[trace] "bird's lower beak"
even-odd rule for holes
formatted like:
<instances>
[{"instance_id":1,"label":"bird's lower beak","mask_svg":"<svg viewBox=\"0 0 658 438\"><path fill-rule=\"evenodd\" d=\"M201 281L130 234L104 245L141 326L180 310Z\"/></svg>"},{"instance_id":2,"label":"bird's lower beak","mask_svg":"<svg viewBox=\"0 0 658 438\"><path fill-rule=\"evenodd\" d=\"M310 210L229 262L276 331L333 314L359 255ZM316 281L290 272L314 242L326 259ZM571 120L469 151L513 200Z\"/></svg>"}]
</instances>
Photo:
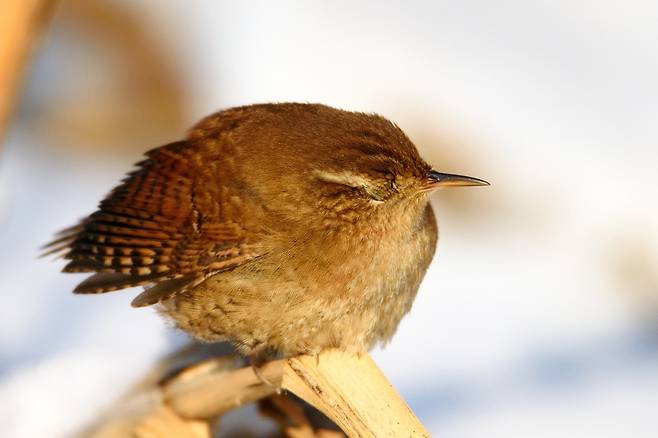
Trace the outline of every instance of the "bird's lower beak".
<instances>
[{"instance_id":1,"label":"bird's lower beak","mask_svg":"<svg viewBox=\"0 0 658 438\"><path fill-rule=\"evenodd\" d=\"M468 176L453 174L442 173L432 170L427 173L427 184L425 187L425 191L430 191L438 188L445 187L476 186L489 186L490 184L486 181L476 178Z\"/></svg>"}]
</instances>

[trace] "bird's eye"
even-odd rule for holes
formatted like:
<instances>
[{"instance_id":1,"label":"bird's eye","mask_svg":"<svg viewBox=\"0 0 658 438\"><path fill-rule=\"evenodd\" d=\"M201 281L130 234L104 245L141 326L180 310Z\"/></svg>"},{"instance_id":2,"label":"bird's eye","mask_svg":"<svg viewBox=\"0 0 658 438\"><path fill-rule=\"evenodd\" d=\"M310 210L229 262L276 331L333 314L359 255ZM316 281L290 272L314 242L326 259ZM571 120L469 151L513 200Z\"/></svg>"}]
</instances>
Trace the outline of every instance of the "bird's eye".
<instances>
[{"instance_id":1,"label":"bird's eye","mask_svg":"<svg viewBox=\"0 0 658 438\"><path fill-rule=\"evenodd\" d=\"M392 191L397 192L399 188L396 179L396 175L387 168L385 167L376 167L372 169L376 175L378 180L384 180L384 184Z\"/></svg>"},{"instance_id":2,"label":"bird's eye","mask_svg":"<svg viewBox=\"0 0 658 438\"><path fill-rule=\"evenodd\" d=\"M394 178L390 180L389 183L392 190L398 192L399 190L398 186L395 179Z\"/></svg>"},{"instance_id":3,"label":"bird's eye","mask_svg":"<svg viewBox=\"0 0 658 438\"><path fill-rule=\"evenodd\" d=\"M361 189L362 192L373 201L381 202L385 201L388 195L387 191L383 188L375 185L370 185L368 186L363 186Z\"/></svg>"}]
</instances>

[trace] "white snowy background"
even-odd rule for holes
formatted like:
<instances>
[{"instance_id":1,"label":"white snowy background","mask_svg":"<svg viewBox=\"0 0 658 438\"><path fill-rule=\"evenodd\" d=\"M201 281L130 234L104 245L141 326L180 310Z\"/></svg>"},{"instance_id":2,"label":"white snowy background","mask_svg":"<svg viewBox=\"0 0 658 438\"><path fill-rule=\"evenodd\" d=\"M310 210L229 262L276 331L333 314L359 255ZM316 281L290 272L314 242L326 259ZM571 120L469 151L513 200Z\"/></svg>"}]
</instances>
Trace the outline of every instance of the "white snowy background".
<instances>
[{"instance_id":1,"label":"white snowy background","mask_svg":"<svg viewBox=\"0 0 658 438\"><path fill-rule=\"evenodd\" d=\"M439 249L414 306L391 343L373 356L436 437L655 437L658 433L658 53L658 5L655 1L513 0L320 2L110 1L63 0L33 62L21 102L0 157L0 423L5 437L65 437L80 429L127 389L155 360L185 341L149 309L130 308L134 290L100 296L75 296L69 293L81 277L57 273L63 264L36 259L37 249L57 230L88 214L145 150L179 138L190 124L214 110L242 104L273 101L320 102L347 109L378 112L399 123L437 170L474 175L492 181L492 187L443 191L433 197L441 229Z\"/></svg>"}]
</instances>

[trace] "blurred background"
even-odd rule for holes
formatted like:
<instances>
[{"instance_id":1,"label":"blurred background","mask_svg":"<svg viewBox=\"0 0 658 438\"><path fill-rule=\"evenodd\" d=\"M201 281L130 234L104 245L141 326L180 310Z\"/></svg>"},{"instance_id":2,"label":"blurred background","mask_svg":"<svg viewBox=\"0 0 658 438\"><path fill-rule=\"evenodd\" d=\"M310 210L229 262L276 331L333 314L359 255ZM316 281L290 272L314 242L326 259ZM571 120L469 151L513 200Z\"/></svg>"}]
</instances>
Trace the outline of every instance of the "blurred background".
<instances>
[{"instance_id":1,"label":"blurred background","mask_svg":"<svg viewBox=\"0 0 658 438\"><path fill-rule=\"evenodd\" d=\"M93 420L163 355L187 341L163 322L153 309L132 309L129 304L136 291L77 297L70 293L81 277L58 273L63 264L36 258L38 248L58 230L88 214L146 150L180 138L192 123L217 109L258 102L283 101L319 102L346 109L380 113L400 124L434 168L491 180L491 188L444 191L433 196L441 232L438 252L413 307L391 343L373 357L434 435L444 437L656 437L658 432L658 53L658 2L637 0L516 0L312 2L292 1L265 2L61 0L34 54L0 152L0 266L2 305L0 320L0 422L7 437L67 436Z\"/></svg>"}]
</instances>

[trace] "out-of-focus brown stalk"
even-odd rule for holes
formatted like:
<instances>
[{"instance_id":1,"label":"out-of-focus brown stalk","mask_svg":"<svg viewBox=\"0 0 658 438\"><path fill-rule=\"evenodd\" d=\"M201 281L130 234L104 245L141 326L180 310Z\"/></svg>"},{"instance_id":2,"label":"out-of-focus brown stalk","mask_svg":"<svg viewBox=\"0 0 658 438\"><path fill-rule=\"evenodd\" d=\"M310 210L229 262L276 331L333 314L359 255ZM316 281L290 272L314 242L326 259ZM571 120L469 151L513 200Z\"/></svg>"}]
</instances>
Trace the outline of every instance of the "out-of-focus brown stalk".
<instances>
[{"instance_id":1,"label":"out-of-focus brown stalk","mask_svg":"<svg viewBox=\"0 0 658 438\"><path fill-rule=\"evenodd\" d=\"M22 73L37 40L54 9L55 0L0 0L0 135L4 134L10 119L11 113L22 82Z\"/></svg>"}]
</instances>

